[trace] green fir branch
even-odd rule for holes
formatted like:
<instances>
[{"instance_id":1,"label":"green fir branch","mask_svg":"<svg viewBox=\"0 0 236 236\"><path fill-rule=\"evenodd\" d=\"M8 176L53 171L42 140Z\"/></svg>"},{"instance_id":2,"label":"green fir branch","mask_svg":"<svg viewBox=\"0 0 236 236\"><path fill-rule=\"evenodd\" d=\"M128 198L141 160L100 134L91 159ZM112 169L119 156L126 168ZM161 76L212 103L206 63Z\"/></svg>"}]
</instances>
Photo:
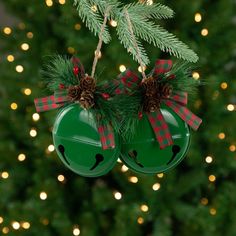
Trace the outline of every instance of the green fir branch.
<instances>
[{"instance_id":1,"label":"green fir branch","mask_svg":"<svg viewBox=\"0 0 236 236\"><path fill-rule=\"evenodd\" d=\"M145 3L139 4L141 3L134 3L136 4L131 4L125 7L129 10L130 15L131 14L134 14L139 16L144 17L151 19L165 19L172 18L174 15L174 11L170 8L166 6L159 3L154 3L151 5L149 5Z\"/></svg>"},{"instance_id":2,"label":"green fir branch","mask_svg":"<svg viewBox=\"0 0 236 236\"><path fill-rule=\"evenodd\" d=\"M77 85L78 83L78 79L73 73L73 65L70 60L69 58L58 55L57 55L50 57L50 62L46 65L43 68L42 72L42 77L46 80L47 84L47 87L53 92L58 89L60 84L63 84L64 86Z\"/></svg>"}]
</instances>

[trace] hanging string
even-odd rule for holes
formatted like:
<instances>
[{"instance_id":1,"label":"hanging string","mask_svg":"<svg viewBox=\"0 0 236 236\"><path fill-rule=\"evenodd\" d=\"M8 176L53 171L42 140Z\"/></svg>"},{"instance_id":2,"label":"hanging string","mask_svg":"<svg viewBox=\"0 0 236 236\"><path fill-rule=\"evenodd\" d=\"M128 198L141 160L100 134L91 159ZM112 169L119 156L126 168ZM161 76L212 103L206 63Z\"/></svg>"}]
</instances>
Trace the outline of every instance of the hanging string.
<instances>
[{"instance_id":1,"label":"hanging string","mask_svg":"<svg viewBox=\"0 0 236 236\"><path fill-rule=\"evenodd\" d=\"M105 26L106 26L110 10L111 10L111 9L110 5L109 8L108 6L105 12L104 19L101 29L101 30L99 34L99 40L96 51L95 50L95 55L92 68L91 77L94 78L95 73L97 64L101 51L103 40L103 35L105 30Z\"/></svg>"},{"instance_id":2,"label":"hanging string","mask_svg":"<svg viewBox=\"0 0 236 236\"><path fill-rule=\"evenodd\" d=\"M143 76L143 81L147 79L147 77L144 71L145 66L141 58L141 54L139 49L138 46L135 36L133 29L132 22L131 22L129 14L127 9L124 10L124 11L126 19L128 23L128 27L132 38L133 40L135 49L137 53L137 58L141 68L142 78Z\"/></svg>"}]
</instances>

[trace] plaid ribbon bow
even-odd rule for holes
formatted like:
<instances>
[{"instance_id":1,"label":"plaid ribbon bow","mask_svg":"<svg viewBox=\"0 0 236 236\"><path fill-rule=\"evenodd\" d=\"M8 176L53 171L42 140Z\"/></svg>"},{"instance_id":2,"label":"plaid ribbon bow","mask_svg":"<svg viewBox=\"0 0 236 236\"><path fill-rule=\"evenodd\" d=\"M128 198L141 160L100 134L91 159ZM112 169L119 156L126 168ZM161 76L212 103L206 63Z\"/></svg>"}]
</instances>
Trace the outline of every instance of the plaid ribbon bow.
<instances>
[{"instance_id":1,"label":"plaid ribbon bow","mask_svg":"<svg viewBox=\"0 0 236 236\"><path fill-rule=\"evenodd\" d=\"M188 99L187 93L179 91L174 91L170 97L161 99L161 103L164 104L170 108L184 121L191 127L195 130L197 130L202 122L202 120L194 114L186 107ZM156 139L159 143L161 149L174 144L167 124L159 108L156 112L147 113L148 118L156 137ZM129 69L119 75L118 80L119 78L119 85L114 93L118 94L126 94L132 91L140 89L140 83L143 80L130 70ZM154 68L152 72L151 71L151 76L156 79L161 79L162 75L170 71L172 67L172 60L157 60ZM175 79L174 74L169 78Z\"/></svg>"},{"instance_id":2,"label":"plaid ribbon bow","mask_svg":"<svg viewBox=\"0 0 236 236\"><path fill-rule=\"evenodd\" d=\"M66 88L63 87L65 86L61 86L61 88L60 88L54 92L54 95L42 98L36 98L34 101L37 113L38 112L42 112L57 109L62 107L71 102L71 101L68 96L68 92ZM110 124L106 124L102 125L100 124L98 127L98 131L103 149L105 150L116 147L115 146L115 139L113 130ZM74 66L74 71L76 71L76 73L74 72L78 78L79 80L84 77L85 77L85 73L84 68L79 59L74 57L71 60Z\"/></svg>"}]
</instances>

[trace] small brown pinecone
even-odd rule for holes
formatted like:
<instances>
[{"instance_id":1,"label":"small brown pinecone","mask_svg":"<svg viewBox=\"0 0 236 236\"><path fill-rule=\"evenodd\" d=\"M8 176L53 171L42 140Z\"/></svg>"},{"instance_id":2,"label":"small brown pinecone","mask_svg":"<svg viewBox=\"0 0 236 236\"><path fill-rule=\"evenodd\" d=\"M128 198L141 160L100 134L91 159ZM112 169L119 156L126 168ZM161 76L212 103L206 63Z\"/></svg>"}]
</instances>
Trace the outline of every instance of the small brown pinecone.
<instances>
[{"instance_id":1,"label":"small brown pinecone","mask_svg":"<svg viewBox=\"0 0 236 236\"><path fill-rule=\"evenodd\" d=\"M78 85L74 86L70 86L68 89L68 96L71 101L74 102L79 100L81 96L81 91L82 93L80 86Z\"/></svg>"},{"instance_id":2,"label":"small brown pinecone","mask_svg":"<svg viewBox=\"0 0 236 236\"><path fill-rule=\"evenodd\" d=\"M157 111L160 107L160 99L156 97L145 97L143 106L143 110L146 112L153 112Z\"/></svg>"},{"instance_id":3,"label":"small brown pinecone","mask_svg":"<svg viewBox=\"0 0 236 236\"><path fill-rule=\"evenodd\" d=\"M94 92L95 91L96 83L94 78L87 76L83 78L80 81L80 87L82 91L90 91Z\"/></svg>"},{"instance_id":4,"label":"small brown pinecone","mask_svg":"<svg viewBox=\"0 0 236 236\"><path fill-rule=\"evenodd\" d=\"M173 91L173 87L167 83L162 83L160 84L159 85L159 93L162 98L169 98L172 94Z\"/></svg>"},{"instance_id":5,"label":"small brown pinecone","mask_svg":"<svg viewBox=\"0 0 236 236\"><path fill-rule=\"evenodd\" d=\"M152 77L151 77L147 79L143 82L142 81L142 86L145 91L145 95L148 96L155 96L157 89L158 84L156 80Z\"/></svg>"},{"instance_id":6,"label":"small brown pinecone","mask_svg":"<svg viewBox=\"0 0 236 236\"><path fill-rule=\"evenodd\" d=\"M83 92L82 90L81 96L79 100L79 103L82 108L87 110L91 108L95 105L94 100L94 96L92 91L88 90L84 90Z\"/></svg>"}]
</instances>

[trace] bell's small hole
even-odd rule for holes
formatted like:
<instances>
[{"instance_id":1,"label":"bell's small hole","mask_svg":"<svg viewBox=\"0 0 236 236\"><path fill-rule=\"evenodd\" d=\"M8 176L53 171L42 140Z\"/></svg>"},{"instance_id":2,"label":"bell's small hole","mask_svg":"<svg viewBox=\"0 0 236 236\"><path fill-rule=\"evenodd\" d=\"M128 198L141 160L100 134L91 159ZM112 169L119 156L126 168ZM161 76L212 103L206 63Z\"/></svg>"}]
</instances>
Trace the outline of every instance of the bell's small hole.
<instances>
[{"instance_id":1,"label":"bell's small hole","mask_svg":"<svg viewBox=\"0 0 236 236\"><path fill-rule=\"evenodd\" d=\"M104 159L103 155L99 154L98 155L97 153L95 157L98 162L100 162L104 160Z\"/></svg>"}]
</instances>

